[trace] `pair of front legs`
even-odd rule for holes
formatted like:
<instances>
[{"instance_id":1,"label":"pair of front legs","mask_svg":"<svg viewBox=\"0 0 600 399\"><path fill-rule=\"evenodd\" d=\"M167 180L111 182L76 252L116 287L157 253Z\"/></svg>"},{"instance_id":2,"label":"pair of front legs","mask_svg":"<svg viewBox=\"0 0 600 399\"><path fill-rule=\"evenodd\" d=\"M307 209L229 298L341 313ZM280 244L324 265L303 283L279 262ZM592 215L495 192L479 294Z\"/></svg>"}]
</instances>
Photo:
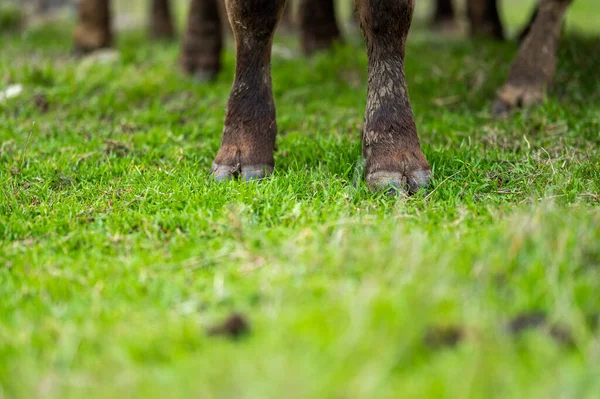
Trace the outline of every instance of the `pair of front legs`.
<instances>
[{"instance_id":1,"label":"pair of front legs","mask_svg":"<svg viewBox=\"0 0 600 399\"><path fill-rule=\"evenodd\" d=\"M431 174L430 167L421 149L408 96L404 71L405 42L410 27L415 0L354 0L357 14L366 39L369 63L369 75L366 112L363 134L363 153L366 160L366 178L370 187L376 190L394 188L414 192L426 184ZM273 154L277 130L275 107L272 94L270 60L273 35L278 21L285 6L285 0L227 0L228 15L235 36L237 57L235 78L227 107L222 145L213 164L212 172L218 181L239 176L247 180L262 178L273 172L274 162Z\"/></svg>"}]
</instances>

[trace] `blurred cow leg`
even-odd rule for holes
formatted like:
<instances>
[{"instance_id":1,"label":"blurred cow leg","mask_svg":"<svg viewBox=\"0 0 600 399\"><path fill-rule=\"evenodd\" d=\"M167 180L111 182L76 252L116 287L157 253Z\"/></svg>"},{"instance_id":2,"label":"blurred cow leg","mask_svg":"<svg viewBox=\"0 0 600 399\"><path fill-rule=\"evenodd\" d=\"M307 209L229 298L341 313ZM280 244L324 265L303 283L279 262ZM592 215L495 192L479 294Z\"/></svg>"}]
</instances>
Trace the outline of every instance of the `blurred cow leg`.
<instances>
[{"instance_id":1,"label":"blurred cow leg","mask_svg":"<svg viewBox=\"0 0 600 399\"><path fill-rule=\"evenodd\" d=\"M571 0L541 0L537 15L529 33L522 43L512 65L506 82L499 92L492 111L497 114L503 114L514 108L520 108L541 103L547 86L552 82L556 67L556 59L560 33L564 17Z\"/></svg>"},{"instance_id":2,"label":"blurred cow leg","mask_svg":"<svg viewBox=\"0 0 600 399\"><path fill-rule=\"evenodd\" d=\"M479 36L488 37L500 40L504 40L504 30L499 15L497 5L497 0L467 0L467 12L470 24L471 36Z\"/></svg>"},{"instance_id":3,"label":"blurred cow leg","mask_svg":"<svg viewBox=\"0 0 600 399\"><path fill-rule=\"evenodd\" d=\"M78 19L74 33L75 51L81 53L87 53L99 49L109 47L112 45L110 2L109 0L80 0L78 8Z\"/></svg>"},{"instance_id":4,"label":"blurred cow leg","mask_svg":"<svg viewBox=\"0 0 600 399\"><path fill-rule=\"evenodd\" d=\"M301 34L301 41L303 50L306 55L310 55L317 51L326 50L332 47L333 43L342 41L342 36L336 20L335 0L302 0L299 9L299 18Z\"/></svg>"},{"instance_id":5,"label":"blurred cow leg","mask_svg":"<svg viewBox=\"0 0 600 399\"><path fill-rule=\"evenodd\" d=\"M149 28L151 37L159 39L173 39L175 36L175 32L173 24L169 0L151 0L151 7L150 26Z\"/></svg>"},{"instance_id":6,"label":"blurred cow leg","mask_svg":"<svg viewBox=\"0 0 600 399\"><path fill-rule=\"evenodd\" d=\"M183 39L180 60L181 66L185 72L193 76L200 81L209 81L215 79L219 72L221 67L221 54L223 43L223 37L222 24L219 7L219 0L191 0L187 23Z\"/></svg>"},{"instance_id":7,"label":"blurred cow leg","mask_svg":"<svg viewBox=\"0 0 600 399\"><path fill-rule=\"evenodd\" d=\"M435 5L434 11L433 15L431 19L431 24L434 29L442 28L446 27L453 27L455 24L455 15L454 8L452 0L436 0Z\"/></svg>"}]
</instances>

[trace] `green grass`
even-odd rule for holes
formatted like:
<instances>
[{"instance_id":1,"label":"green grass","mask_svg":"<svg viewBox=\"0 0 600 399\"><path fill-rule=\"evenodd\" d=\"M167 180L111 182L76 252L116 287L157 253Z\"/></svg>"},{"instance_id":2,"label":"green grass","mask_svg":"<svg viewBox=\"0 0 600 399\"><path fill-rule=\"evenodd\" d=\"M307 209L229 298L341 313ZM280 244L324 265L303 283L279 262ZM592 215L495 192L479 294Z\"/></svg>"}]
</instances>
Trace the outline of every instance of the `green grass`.
<instances>
[{"instance_id":1,"label":"green grass","mask_svg":"<svg viewBox=\"0 0 600 399\"><path fill-rule=\"evenodd\" d=\"M118 62L92 65L69 57L71 25L65 23L0 37L0 86L23 83L24 94L0 104L0 398L103 398L138 397L259 398L394 398L401 397L596 398L600 389L600 347L596 325L600 303L600 47L590 15L600 12L594 0L577 0L573 7L561 47L556 81L543 105L498 121L488 114L495 91L503 81L518 45L442 37L425 30L423 20L417 20L408 45L407 78L424 152L434 168L435 180L426 192L400 200L370 193L363 182L360 142L366 87L366 57L357 36L335 51L310 60L273 57L273 74L279 129L276 175L262 183L213 183L207 173L218 146L234 64L233 53L228 49L222 74L215 85L197 85L176 70L177 45L148 43L142 30L120 33ZM205 331L236 311L250 321L250 334L238 341L208 335ZM507 324L516 317L534 311L547 313L547 325L517 334L508 333ZM454 346L431 342L431 331L456 330L464 337ZM509 29L516 32L525 4L507 0ZM570 340L554 339L550 333L552 324L569 332ZM298 47L293 38L278 38L278 46Z\"/></svg>"}]
</instances>

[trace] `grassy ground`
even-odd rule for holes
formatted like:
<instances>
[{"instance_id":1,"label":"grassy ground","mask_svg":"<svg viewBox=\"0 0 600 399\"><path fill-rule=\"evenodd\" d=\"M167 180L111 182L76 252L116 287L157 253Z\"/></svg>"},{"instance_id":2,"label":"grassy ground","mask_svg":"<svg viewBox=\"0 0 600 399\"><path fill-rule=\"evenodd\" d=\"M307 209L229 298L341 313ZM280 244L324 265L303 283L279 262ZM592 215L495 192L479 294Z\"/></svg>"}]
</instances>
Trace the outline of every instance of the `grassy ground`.
<instances>
[{"instance_id":1,"label":"grassy ground","mask_svg":"<svg viewBox=\"0 0 600 399\"><path fill-rule=\"evenodd\" d=\"M269 398L367 398L402 397L595 398L600 390L600 346L597 326L600 298L600 41L590 36L600 11L594 0L578 0L574 4L561 49L556 82L543 106L496 121L488 112L495 91L506 74L517 44L444 38L427 31L419 20L408 44L407 77L424 151L434 168L435 180L428 191L410 198L395 199L370 193L362 181L360 131L365 103L366 58L357 37L334 52L308 60L275 55L273 72L279 127L275 177L259 183L212 183L207 173L217 148L235 59L229 49L223 73L215 85L197 85L175 70L176 44L148 44L142 31L123 32L119 38L120 60L104 65L69 58L71 25L66 23L0 36L0 86L23 83L25 93L0 105L0 398L107 398L128 397ZM250 323L249 333L238 341L205 333L235 311ZM506 2L511 32L517 29L520 2ZM293 39L278 39L278 49L296 45Z\"/></svg>"}]
</instances>

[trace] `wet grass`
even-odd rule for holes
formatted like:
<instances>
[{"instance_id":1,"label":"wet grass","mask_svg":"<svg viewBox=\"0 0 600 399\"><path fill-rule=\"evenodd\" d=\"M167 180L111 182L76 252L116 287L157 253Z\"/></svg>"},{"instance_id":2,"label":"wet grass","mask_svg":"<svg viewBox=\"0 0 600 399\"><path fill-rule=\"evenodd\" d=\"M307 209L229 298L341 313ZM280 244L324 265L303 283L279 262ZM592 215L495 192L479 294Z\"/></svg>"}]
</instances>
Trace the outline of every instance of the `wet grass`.
<instances>
[{"instance_id":1,"label":"wet grass","mask_svg":"<svg viewBox=\"0 0 600 399\"><path fill-rule=\"evenodd\" d=\"M436 174L431 188L413 197L397 199L370 193L363 182L360 141L366 86L366 58L358 37L350 37L349 44L310 60L286 57L298 47L292 38L279 38L272 66L279 127L276 175L261 183L212 183L207 173L218 146L234 64L232 51L226 53L223 72L214 85L198 85L176 71L177 45L147 42L142 31L123 32L119 39L120 59L103 65L70 58L70 24L48 26L0 37L0 88L21 83L24 93L0 104L0 398L229 397L367 398L382 397L595 397L600 390L600 350L597 326L600 303L600 43L583 19L563 38L556 81L543 105L498 121L488 114L494 92L504 79L517 45L441 37L417 23L408 46L406 67L410 93L424 150ZM576 2L574 16L598 10L591 0ZM236 312L238 324L218 324ZM248 324L238 337L239 318Z\"/></svg>"}]
</instances>

